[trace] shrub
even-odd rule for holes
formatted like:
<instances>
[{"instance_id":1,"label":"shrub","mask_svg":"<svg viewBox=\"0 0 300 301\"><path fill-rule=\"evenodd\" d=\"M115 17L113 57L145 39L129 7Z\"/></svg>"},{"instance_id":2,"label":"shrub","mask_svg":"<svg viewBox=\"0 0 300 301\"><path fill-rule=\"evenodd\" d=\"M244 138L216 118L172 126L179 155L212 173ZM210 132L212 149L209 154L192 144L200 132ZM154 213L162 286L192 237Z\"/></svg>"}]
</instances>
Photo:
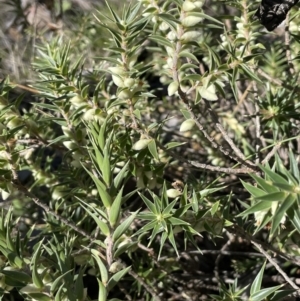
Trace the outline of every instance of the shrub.
<instances>
[{"instance_id":1,"label":"shrub","mask_svg":"<svg viewBox=\"0 0 300 301\"><path fill-rule=\"evenodd\" d=\"M123 9L118 8L116 3L108 2L97 11L77 14L75 24L68 28L49 22L41 29L35 21L29 22L28 15L19 1L11 0L10 4L24 32L13 47L29 39L36 42L33 49L28 45L18 60L23 64L23 76L29 80L20 82L20 75L8 69L7 58L3 52L2 74L6 75L0 85L0 184L2 199L2 209L0 221L1 280L0 291L3 300L233 300L281 300L294 297L300 292L295 280L298 271L300 216L299 131L298 68L298 13L292 8L284 32L267 33L253 16L260 3L243 0L227 1L138 1L125 4ZM45 8L64 14L65 27L74 17L66 13L68 8L52 6Z\"/></svg>"}]
</instances>

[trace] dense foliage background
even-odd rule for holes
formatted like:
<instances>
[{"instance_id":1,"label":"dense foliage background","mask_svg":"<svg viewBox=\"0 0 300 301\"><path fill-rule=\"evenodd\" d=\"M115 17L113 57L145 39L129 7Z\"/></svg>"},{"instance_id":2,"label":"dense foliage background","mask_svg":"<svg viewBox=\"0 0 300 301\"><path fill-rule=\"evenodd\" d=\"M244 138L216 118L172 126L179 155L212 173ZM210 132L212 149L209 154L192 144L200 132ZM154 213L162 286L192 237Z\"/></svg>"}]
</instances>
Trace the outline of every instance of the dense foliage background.
<instances>
[{"instance_id":1,"label":"dense foliage background","mask_svg":"<svg viewBox=\"0 0 300 301\"><path fill-rule=\"evenodd\" d=\"M208 300L299 300L299 274L300 190L299 63L300 19L297 5L290 12L285 23L270 33L253 17L261 1L239 0L173 0L167 1L145 0L122 3L112 0L107 2L75 0L46 1L0 0L0 80L0 188L1 192L0 241L0 290L1 300Z\"/></svg>"}]
</instances>

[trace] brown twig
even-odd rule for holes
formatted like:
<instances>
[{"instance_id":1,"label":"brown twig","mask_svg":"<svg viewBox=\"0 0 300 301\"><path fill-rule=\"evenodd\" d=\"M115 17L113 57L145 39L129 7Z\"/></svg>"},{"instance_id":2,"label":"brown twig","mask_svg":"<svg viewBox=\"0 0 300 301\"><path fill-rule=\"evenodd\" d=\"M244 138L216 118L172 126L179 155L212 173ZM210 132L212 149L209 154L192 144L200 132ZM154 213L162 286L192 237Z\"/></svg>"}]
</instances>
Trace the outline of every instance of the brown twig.
<instances>
[{"instance_id":1,"label":"brown twig","mask_svg":"<svg viewBox=\"0 0 300 301\"><path fill-rule=\"evenodd\" d=\"M203 99L205 103L206 107L207 106L209 111L216 126L221 133L223 137L233 151L234 151L238 158L237 161L249 167L256 169L256 167L254 163L246 159L246 158L242 152L240 150L235 144L223 127L220 122L219 123L218 117L214 111L212 109L209 102L207 100Z\"/></svg>"},{"instance_id":2,"label":"brown twig","mask_svg":"<svg viewBox=\"0 0 300 301\"><path fill-rule=\"evenodd\" d=\"M147 284L142 277L141 277L136 273L132 270L128 270L130 271L128 273L137 281L143 286L152 297L154 301L161 301L161 299L158 295L154 288Z\"/></svg>"},{"instance_id":3,"label":"brown twig","mask_svg":"<svg viewBox=\"0 0 300 301\"><path fill-rule=\"evenodd\" d=\"M40 94L40 92L38 90L31 87L26 86L21 84L18 84L13 82L9 82L10 83L8 84L14 88L18 88L22 90L30 92L34 94ZM2 81L5 79L0 78L0 81Z\"/></svg>"},{"instance_id":4,"label":"brown twig","mask_svg":"<svg viewBox=\"0 0 300 301\"><path fill-rule=\"evenodd\" d=\"M268 254L260 244L252 240L251 242L266 258L275 268L290 285L296 290L298 295L300 295L300 289L288 276L281 268L275 260Z\"/></svg>"},{"instance_id":5,"label":"brown twig","mask_svg":"<svg viewBox=\"0 0 300 301\"><path fill-rule=\"evenodd\" d=\"M256 100L255 103L255 121L254 119L255 125L255 142L256 160L256 165L258 165L260 163L261 159L261 149L262 145L261 140L261 119L259 115L260 107L259 109L258 100L258 91L257 87L256 82L253 81L254 99Z\"/></svg>"},{"instance_id":6,"label":"brown twig","mask_svg":"<svg viewBox=\"0 0 300 301\"><path fill-rule=\"evenodd\" d=\"M277 151L281 146L281 142L277 142L279 143L276 143L272 150L269 152L262 162L263 166L264 165L274 156Z\"/></svg>"},{"instance_id":7,"label":"brown twig","mask_svg":"<svg viewBox=\"0 0 300 301\"><path fill-rule=\"evenodd\" d=\"M292 61L290 45L290 41L289 24L289 12L286 17L285 34L285 38L286 56L289 67L289 71L291 75L294 75L295 73L294 65L293 65Z\"/></svg>"},{"instance_id":8,"label":"brown twig","mask_svg":"<svg viewBox=\"0 0 300 301\"><path fill-rule=\"evenodd\" d=\"M250 243L254 242L263 246L265 250L266 249L272 251L274 254L279 256L289 261L298 266L300 266L300 259L298 259L293 256L291 256L282 252L270 244L265 242L263 242L257 239L251 235L247 233L244 229L236 225L233 226L229 228L230 227L226 228L233 233L243 237L249 241Z\"/></svg>"},{"instance_id":9,"label":"brown twig","mask_svg":"<svg viewBox=\"0 0 300 301\"><path fill-rule=\"evenodd\" d=\"M17 180L14 180L12 183L15 188L26 196L30 198L36 205L40 207L47 213L51 215L57 219L59 221L65 225L71 228L76 232L87 238L92 242L94 242L95 238L90 235L86 232L78 227L72 222L70 221L58 214L50 208L45 204L41 202L39 198L37 197L32 193L24 186ZM106 261L106 257L99 250L100 257Z\"/></svg>"},{"instance_id":10,"label":"brown twig","mask_svg":"<svg viewBox=\"0 0 300 301\"><path fill-rule=\"evenodd\" d=\"M225 167L213 166L208 164L200 163L197 161L186 159L184 157L177 154L171 150L168 149L157 140L150 136L147 132L143 130L138 128L134 128L135 130L139 132L145 136L149 139L154 139L158 147L164 151L169 155L180 162L186 163L200 169L209 170L215 172L220 172L228 174L242 174L257 173L257 170L252 168L247 167L237 168L230 168Z\"/></svg>"},{"instance_id":11,"label":"brown twig","mask_svg":"<svg viewBox=\"0 0 300 301\"><path fill-rule=\"evenodd\" d=\"M233 235L227 231L226 230L227 237L228 235L228 239L227 241L223 246L220 251L221 251L218 255L215 261L214 276L215 274L216 279L220 280L219 271L219 265L221 260L223 256L222 251L225 251L231 245L234 240L235 239ZM219 284L220 286L220 281Z\"/></svg>"},{"instance_id":12,"label":"brown twig","mask_svg":"<svg viewBox=\"0 0 300 301\"><path fill-rule=\"evenodd\" d=\"M208 108L216 127L221 133L223 137L227 143L237 156L233 156L230 151L226 150L223 146L215 142L214 138L209 135L206 131L193 111L189 103L186 93L183 92L180 86L180 80L177 65L178 67L179 56L182 46L180 39L184 32L183 27L179 26L177 30L177 34L178 40L176 44L175 50L173 54L172 69L172 75L173 81L178 83L178 94L183 103L190 114L192 118L195 122L198 128L203 134L206 139L211 143L212 147L219 150L226 156L244 165L253 171L255 170L257 171L255 164L245 158L245 157L229 136L219 121L218 117L212 109L208 101L203 99L205 103ZM196 167L204 168L204 163L201 167L199 165ZM181 18L185 16L182 14Z\"/></svg>"}]
</instances>

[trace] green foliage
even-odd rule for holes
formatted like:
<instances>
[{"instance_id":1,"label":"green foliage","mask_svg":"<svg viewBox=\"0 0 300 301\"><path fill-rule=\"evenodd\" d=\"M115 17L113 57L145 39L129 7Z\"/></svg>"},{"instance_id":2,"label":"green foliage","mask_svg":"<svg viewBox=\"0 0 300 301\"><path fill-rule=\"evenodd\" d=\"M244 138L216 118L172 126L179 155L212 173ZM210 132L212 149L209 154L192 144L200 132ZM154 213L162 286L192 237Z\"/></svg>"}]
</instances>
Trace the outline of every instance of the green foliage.
<instances>
[{"instance_id":1,"label":"green foliage","mask_svg":"<svg viewBox=\"0 0 300 301\"><path fill-rule=\"evenodd\" d=\"M10 29L21 28L18 44L30 40L24 49L21 72L7 72L7 56L1 49L0 118L0 181L1 203L0 230L0 300L159 300L181 299L196 300L278 300L298 294L299 290L292 276L297 273L298 266L300 225L299 120L299 53L298 13L292 9L284 35L285 46L282 33L266 33L252 16L260 3L246 0L224 1L213 0L157 1L142 0L124 4L122 9L112 0L90 12L76 11L76 23L67 8L72 2L62 1L62 6L54 4L47 13L63 18L64 28L47 22L48 30L29 20L29 13L19 0L6 2L17 18ZM278 280L278 273L288 284ZM90 284L90 276L96 284Z\"/></svg>"}]
</instances>

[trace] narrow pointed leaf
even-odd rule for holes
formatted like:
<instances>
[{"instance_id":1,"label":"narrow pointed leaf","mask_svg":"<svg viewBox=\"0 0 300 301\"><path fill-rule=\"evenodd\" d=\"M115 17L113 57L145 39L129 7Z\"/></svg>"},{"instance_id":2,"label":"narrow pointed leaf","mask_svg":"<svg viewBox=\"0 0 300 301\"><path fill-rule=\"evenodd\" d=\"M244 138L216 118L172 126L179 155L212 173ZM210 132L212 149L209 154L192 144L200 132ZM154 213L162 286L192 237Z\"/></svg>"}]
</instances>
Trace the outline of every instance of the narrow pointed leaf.
<instances>
[{"instance_id":1,"label":"narrow pointed leaf","mask_svg":"<svg viewBox=\"0 0 300 301\"><path fill-rule=\"evenodd\" d=\"M289 194L286 199L282 202L279 208L274 215L273 219L272 220L272 225L270 233L270 234L272 237L281 222L288 209L295 203L296 199L296 195L294 194Z\"/></svg>"},{"instance_id":2,"label":"narrow pointed leaf","mask_svg":"<svg viewBox=\"0 0 300 301\"><path fill-rule=\"evenodd\" d=\"M113 234L113 240L115 241L121 236L125 233L130 226L132 222L136 217L137 213L138 215L139 210L133 213L124 221L117 227Z\"/></svg>"},{"instance_id":3,"label":"narrow pointed leaf","mask_svg":"<svg viewBox=\"0 0 300 301\"><path fill-rule=\"evenodd\" d=\"M266 262L265 262L262 267L260 271L257 275L252 284L250 290L250 296L251 296L255 293L259 292L261 288L262 281L265 268Z\"/></svg>"},{"instance_id":4,"label":"narrow pointed leaf","mask_svg":"<svg viewBox=\"0 0 300 301\"><path fill-rule=\"evenodd\" d=\"M107 287L108 291L112 291L111 290L121 279L131 268L131 266L128 267L118 272L112 276L109 280Z\"/></svg>"},{"instance_id":5,"label":"narrow pointed leaf","mask_svg":"<svg viewBox=\"0 0 300 301\"><path fill-rule=\"evenodd\" d=\"M122 201L123 187L122 187L119 192L115 199L114 200L112 205L110 209L109 210L109 220L111 227L114 227L116 223L118 220L120 214Z\"/></svg>"},{"instance_id":6,"label":"narrow pointed leaf","mask_svg":"<svg viewBox=\"0 0 300 301\"><path fill-rule=\"evenodd\" d=\"M272 202L270 201L261 201L256 204L252 206L243 212L238 215L239 216L246 216L250 214L252 214L259 211L270 209L272 206Z\"/></svg>"}]
</instances>

